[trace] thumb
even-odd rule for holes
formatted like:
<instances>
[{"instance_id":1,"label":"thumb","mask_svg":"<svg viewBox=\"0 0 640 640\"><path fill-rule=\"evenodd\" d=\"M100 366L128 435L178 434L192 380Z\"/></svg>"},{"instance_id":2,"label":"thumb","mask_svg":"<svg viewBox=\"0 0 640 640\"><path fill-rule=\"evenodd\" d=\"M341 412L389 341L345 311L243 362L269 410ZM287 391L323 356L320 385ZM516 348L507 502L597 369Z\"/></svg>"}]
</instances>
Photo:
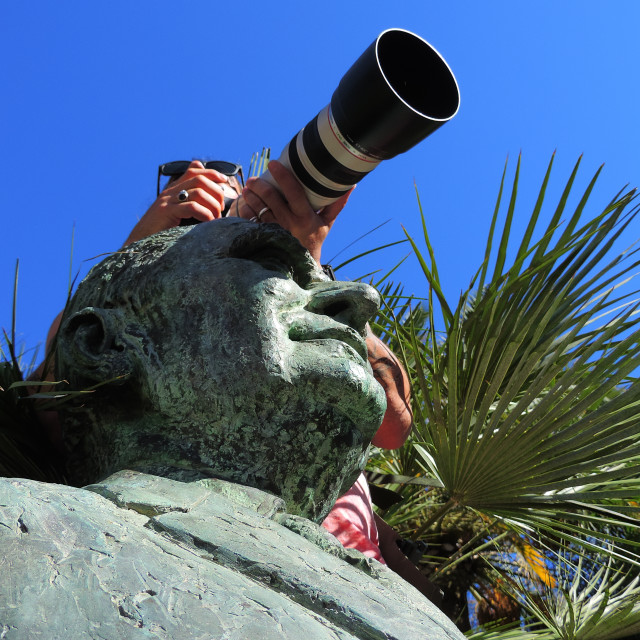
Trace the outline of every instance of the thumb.
<instances>
[{"instance_id":1,"label":"thumb","mask_svg":"<svg viewBox=\"0 0 640 640\"><path fill-rule=\"evenodd\" d=\"M347 203L356 186L355 184L351 189L337 200L329 205L322 211L321 215L327 224L332 224Z\"/></svg>"}]
</instances>

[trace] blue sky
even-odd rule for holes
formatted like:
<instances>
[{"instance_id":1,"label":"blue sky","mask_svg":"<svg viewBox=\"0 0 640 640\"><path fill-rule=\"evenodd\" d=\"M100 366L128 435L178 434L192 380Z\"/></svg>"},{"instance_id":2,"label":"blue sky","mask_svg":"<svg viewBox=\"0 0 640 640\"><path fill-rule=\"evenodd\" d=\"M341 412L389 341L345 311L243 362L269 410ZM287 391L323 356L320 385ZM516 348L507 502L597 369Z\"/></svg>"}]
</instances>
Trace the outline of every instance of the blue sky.
<instances>
[{"instance_id":1,"label":"blue sky","mask_svg":"<svg viewBox=\"0 0 640 640\"><path fill-rule=\"evenodd\" d=\"M287 1L228 3L112 0L108 3L69 1L55 3L37 1L4 3L0 32L2 98L0 102L1 170L6 182L0 204L4 232L0 257L0 327L10 328L14 266L20 258L17 313L18 341L30 349L43 341L50 322L64 304L69 279L72 235L75 226L72 273L85 274L95 256L118 249L137 219L154 200L157 165L165 161L198 157L225 159L248 165L252 152L269 145L275 153L327 103L341 76L381 31L394 26L412 30L433 44L451 65L461 89L461 108L456 118L414 149L383 164L361 182L324 248L325 261L366 231L390 219L387 225L338 258L403 237L402 227L419 236L420 222L413 183L417 183L447 296L454 300L479 266L506 156L513 171L519 151L524 159L515 230L525 226L550 155L557 149L551 192L557 196L579 154L585 154L577 186L584 188L600 164L606 166L588 213L595 214L624 184L640 185L639 69L640 65L640 3L634 0L607 3L584 0L500 2L363 1L308 3ZM343 275L352 278L400 259L409 249L399 247L381 255L377 262L351 266ZM425 284L412 259L398 273L408 293L425 294ZM638 224L626 234L629 244L640 236Z\"/></svg>"}]
</instances>

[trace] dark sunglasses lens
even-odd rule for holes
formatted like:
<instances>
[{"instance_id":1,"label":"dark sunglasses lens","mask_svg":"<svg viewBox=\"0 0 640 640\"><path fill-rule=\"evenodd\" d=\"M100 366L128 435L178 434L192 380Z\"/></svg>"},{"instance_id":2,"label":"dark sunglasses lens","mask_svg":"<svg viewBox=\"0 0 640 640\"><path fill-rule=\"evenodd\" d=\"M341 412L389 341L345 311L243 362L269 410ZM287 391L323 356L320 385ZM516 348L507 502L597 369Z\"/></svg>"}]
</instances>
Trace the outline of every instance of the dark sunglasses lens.
<instances>
[{"instance_id":1,"label":"dark sunglasses lens","mask_svg":"<svg viewBox=\"0 0 640 640\"><path fill-rule=\"evenodd\" d=\"M206 169L212 169L217 171L225 175L230 176L235 175L240 170L240 166L233 163L228 162L224 161L205 161L204 165Z\"/></svg>"},{"instance_id":2,"label":"dark sunglasses lens","mask_svg":"<svg viewBox=\"0 0 640 640\"><path fill-rule=\"evenodd\" d=\"M165 176L178 176L184 174L187 170L190 164L190 161L173 161L160 166L160 173Z\"/></svg>"}]
</instances>

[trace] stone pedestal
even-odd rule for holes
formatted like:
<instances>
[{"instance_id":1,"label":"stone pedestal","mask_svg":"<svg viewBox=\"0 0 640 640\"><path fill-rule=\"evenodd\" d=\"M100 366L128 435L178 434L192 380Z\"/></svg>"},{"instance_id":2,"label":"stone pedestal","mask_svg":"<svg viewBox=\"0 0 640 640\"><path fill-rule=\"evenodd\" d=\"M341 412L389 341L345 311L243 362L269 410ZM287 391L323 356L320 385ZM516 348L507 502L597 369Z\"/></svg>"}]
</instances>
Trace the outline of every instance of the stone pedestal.
<instances>
[{"instance_id":1,"label":"stone pedestal","mask_svg":"<svg viewBox=\"0 0 640 640\"><path fill-rule=\"evenodd\" d=\"M183 483L159 477L125 471L84 489L17 479L0 479L0 637L7 640L91 638L109 640L148 638L263 640L338 639L459 640L463 637L452 623L430 602L386 567L352 550L347 550L313 522L284 513L282 500L264 492L221 481Z\"/></svg>"}]
</instances>

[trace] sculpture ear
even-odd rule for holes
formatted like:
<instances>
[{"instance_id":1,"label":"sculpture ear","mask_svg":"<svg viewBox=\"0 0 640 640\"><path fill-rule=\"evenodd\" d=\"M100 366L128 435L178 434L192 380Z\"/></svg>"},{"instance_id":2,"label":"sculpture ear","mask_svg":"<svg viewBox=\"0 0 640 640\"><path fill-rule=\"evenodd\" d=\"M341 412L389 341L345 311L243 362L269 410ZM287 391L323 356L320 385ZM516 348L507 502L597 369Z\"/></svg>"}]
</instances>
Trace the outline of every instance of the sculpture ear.
<instances>
[{"instance_id":1,"label":"sculpture ear","mask_svg":"<svg viewBox=\"0 0 640 640\"><path fill-rule=\"evenodd\" d=\"M127 339L124 315L121 310L87 307L75 313L64 322L57 337L57 357L61 372L67 377L85 379L99 382L120 378L119 382L124 382L126 376L130 375L135 369L135 350Z\"/></svg>"}]
</instances>

